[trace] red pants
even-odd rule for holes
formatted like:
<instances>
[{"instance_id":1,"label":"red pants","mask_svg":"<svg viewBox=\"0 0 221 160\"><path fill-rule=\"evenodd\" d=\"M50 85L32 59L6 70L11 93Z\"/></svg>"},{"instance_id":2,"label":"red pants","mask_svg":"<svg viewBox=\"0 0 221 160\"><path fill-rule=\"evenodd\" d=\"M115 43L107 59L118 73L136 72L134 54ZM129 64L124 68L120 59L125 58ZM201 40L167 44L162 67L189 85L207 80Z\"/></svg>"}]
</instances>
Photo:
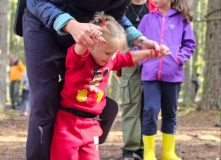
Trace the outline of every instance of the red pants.
<instances>
[{"instance_id":1,"label":"red pants","mask_svg":"<svg viewBox=\"0 0 221 160\"><path fill-rule=\"evenodd\" d=\"M56 118L53 135L51 147L51 152L50 154L51 160L99 160L99 138L102 134L102 130L98 121L94 120L90 118L84 118L78 117L70 113L60 110L59 110Z\"/></svg>"}]
</instances>

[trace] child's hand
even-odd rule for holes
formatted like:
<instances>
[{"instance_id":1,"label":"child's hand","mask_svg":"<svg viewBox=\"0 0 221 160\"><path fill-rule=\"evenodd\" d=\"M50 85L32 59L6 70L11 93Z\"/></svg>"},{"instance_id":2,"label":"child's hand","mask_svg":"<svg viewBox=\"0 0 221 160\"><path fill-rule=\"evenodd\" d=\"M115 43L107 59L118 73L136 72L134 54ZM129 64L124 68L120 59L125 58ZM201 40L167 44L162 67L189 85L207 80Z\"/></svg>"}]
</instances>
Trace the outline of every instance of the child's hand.
<instances>
[{"instance_id":1,"label":"child's hand","mask_svg":"<svg viewBox=\"0 0 221 160\"><path fill-rule=\"evenodd\" d=\"M147 50L149 51L146 58L151 59L155 59L157 56L156 51L152 49L151 50Z\"/></svg>"},{"instance_id":2,"label":"child's hand","mask_svg":"<svg viewBox=\"0 0 221 160\"><path fill-rule=\"evenodd\" d=\"M162 44L161 46L160 44L160 51L157 52L157 56L160 58L163 58L161 57L169 55L172 53L168 51L170 50L169 49L166 45Z\"/></svg>"},{"instance_id":3,"label":"child's hand","mask_svg":"<svg viewBox=\"0 0 221 160\"><path fill-rule=\"evenodd\" d=\"M105 39L102 37L102 31L96 28L92 27L91 28L90 27L91 31L90 37L97 43L101 42L106 43Z\"/></svg>"}]
</instances>

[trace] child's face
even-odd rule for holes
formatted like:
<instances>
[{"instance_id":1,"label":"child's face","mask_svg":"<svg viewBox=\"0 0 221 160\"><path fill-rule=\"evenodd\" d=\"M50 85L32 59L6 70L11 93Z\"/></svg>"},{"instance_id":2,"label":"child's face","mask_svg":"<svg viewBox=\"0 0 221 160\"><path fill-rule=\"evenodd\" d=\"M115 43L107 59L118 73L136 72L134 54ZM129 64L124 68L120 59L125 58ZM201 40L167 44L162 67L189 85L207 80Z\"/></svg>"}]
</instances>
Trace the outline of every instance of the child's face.
<instances>
[{"instance_id":1,"label":"child's face","mask_svg":"<svg viewBox=\"0 0 221 160\"><path fill-rule=\"evenodd\" d=\"M92 50L91 48L90 52L94 60L98 65L103 66L107 64L105 63L107 63L115 58L117 53L117 50L106 49L108 48L104 46L106 45L100 44L96 45Z\"/></svg>"},{"instance_id":2,"label":"child's face","mask_svg":"<svg viewBox=\"0 0 221 160\"><path fill-rule=\"evenodd\" d=\"M154 5L158 8L164 8L165 5L166 7L169 3L169 6L171 4L171 0L153 0Z\"/></svg>"}]
</instances>

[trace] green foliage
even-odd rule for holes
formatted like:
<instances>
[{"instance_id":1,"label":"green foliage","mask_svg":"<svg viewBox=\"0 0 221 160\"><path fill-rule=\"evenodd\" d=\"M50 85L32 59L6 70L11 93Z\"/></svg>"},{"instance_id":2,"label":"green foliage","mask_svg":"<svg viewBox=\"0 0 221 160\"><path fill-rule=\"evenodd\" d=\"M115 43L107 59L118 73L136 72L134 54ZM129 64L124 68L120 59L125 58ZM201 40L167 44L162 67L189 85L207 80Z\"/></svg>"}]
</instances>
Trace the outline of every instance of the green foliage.
<instances>
[{"instance_id":1,"label":"green foliage","mask_svg":"<svg viewBox=\"0 0 221 160\"><path fill-rule=\"evenodd\" d=\"M10 0L9 3L10 7L9 5L10 10L9 15L9 33L8 31L9 39L9 54L13 53L14 54L24 63L25 63L24 52L24 47L23 38L18 36L14 33L14 25L15 17L17 6L17 4L18 0Z\"/></svg>"}]
</instances>

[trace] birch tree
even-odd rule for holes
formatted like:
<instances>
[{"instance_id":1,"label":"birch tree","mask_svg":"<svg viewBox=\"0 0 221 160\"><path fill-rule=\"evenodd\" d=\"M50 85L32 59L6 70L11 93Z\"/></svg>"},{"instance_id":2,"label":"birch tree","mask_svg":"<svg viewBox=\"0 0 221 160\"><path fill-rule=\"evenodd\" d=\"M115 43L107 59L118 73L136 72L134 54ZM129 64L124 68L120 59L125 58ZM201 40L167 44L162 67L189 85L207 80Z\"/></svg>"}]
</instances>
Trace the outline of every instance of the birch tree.
<instances>
[{"instance_id":1,"label":"birch tree","mask_svg":"<svg viewBox=\"0 0 221 160\"><path fill-rule=\"evenodd\" d=\"M7 16L8 12L8 0L0 0L0 36L0 111L3 111L5 105L6 97L6 75L7 77L6 71L7 59L7 40L8 22Z\"/></svg>"}]
</instances>

